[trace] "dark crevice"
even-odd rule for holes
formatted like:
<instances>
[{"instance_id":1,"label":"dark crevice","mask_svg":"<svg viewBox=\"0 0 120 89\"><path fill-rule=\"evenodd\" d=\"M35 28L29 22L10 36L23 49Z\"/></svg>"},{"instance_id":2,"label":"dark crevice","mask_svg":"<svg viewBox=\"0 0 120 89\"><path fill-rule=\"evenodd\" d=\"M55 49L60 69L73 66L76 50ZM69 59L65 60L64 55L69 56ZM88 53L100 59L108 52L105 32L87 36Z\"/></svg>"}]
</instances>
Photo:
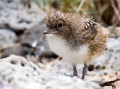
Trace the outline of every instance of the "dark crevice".
<instances>
[{"instance_id":1,"label":"dark crevice","mask_svg":"<svg viewBox=\"0 0 120 89\"><path fill-rule=\"evenodd\" d=\"M105 82L98 84L102 87L107 86L114 86L112 84L118 81L120 81L120 78L117 78L117 79L110 81Z\"/></svg>"}]
</instances>

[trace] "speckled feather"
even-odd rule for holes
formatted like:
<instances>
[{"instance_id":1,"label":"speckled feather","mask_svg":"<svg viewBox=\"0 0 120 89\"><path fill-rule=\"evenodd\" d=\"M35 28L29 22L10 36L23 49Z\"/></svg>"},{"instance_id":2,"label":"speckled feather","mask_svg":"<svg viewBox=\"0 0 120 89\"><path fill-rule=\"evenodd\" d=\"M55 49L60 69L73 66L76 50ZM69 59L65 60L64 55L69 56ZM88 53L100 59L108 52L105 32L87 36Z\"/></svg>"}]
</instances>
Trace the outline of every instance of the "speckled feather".
<instances>
[{"instance_id":1,"label":"speckled feather","mask_svg":"<svg viewBox=\"0 0 120 89\"><path fill-rule=\"evenodd\" d=\"M46 26L49 28L53 28L57 21L61 20L63 23L63 30L60 30L58 34L57 35L61 38L65 40L67 44L67 46L69 46L71 50L78 50L80 46L82 47L83 45L87 45L89 49L88 51L89 51L87 55L86 54L87 58L85 59L89 64L89 62L97 57L102 54L106 47L106 43L107 35L105 34L103 34L102 30L101 30L99 25L95 22L93 21L91 17L83 15L81 15L77 13L63 13L59 11L49 14L45 21L46 21Z\"/></svg>"}]
</instances>

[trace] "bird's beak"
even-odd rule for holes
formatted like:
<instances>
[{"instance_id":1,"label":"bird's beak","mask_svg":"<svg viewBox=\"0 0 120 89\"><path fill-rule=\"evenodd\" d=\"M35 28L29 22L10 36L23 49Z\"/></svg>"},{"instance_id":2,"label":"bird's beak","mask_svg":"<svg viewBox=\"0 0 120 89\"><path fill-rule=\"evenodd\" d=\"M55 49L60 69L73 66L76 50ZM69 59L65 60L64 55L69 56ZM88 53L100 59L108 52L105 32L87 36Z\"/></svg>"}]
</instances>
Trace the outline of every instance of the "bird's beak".
<instances>
[{"instance_id":1,"label":"bird's beak","mask_svg":"<svg viewBox=\"0 0 120 89\"><path fill-rule=\"evenodd\" d=\"M46 34L54 34L58 32L58 31L47 29L43 31L44 36Z\"/></svg>"},{"instance_id":2,"label":"bird's beak","mask_svg":"<svg viewBox=\"0 0 120 89\"><path fill-rule=\"evenodd\" d=\"M46 34L50 34L52 32L48 29L47 29L43 31L44 36Z\"/></svg>"}]
</instances>

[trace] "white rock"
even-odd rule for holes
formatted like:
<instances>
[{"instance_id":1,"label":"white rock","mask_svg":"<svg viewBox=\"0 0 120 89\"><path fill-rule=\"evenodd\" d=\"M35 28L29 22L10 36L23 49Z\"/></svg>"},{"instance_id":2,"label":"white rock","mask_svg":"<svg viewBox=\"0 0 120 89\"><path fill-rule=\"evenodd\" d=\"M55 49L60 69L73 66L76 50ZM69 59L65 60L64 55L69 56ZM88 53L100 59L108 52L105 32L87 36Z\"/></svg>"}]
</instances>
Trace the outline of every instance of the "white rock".
<instances>
[{"instance_id":1,"label":"white rock","mask_svg":"<svg viewBox=\"0 0 120 89\"><path fill-rule=\"evenodd\" d=\"M11 46L15 43L16 39L16 34L14 32L7 29L0 29L0 50L4 48L10 47Z\"/></svg>"},{"instance_id":2,"label":"white rock","mask_svg":"<svg viewBox=\"0 0 120 89\"><path fill-rule=\"evenodd\" d=\"M29 0L1 0L0 3L0 9L1 7L0 12L0 26L3 27L7 24L9 27L15 30L22 30L30 28L36 24L42 21L43 19L46 15L43 11L38 8L35 4L31 4L31 8L26 8L23 3L24 1L28 1L29 3Z\"/></svg>"},{"instance_id":3,"label":"white rock","mask_svg":"<svg viewBox=\"0 0 120 89\"><path fill-rule=\"evenodd\" d=\"M39 68L39 67L31 62L27 61L25 58L18 56L13 55L7 58L1 59L0 60L0 89L100 89L100 87L96 84L92 82L90 82L84 81L79 78L75 77L73 78L63 75L59 73L54 73L51 71L49 71L46 69Z\"/></svg>"}]
</instances>

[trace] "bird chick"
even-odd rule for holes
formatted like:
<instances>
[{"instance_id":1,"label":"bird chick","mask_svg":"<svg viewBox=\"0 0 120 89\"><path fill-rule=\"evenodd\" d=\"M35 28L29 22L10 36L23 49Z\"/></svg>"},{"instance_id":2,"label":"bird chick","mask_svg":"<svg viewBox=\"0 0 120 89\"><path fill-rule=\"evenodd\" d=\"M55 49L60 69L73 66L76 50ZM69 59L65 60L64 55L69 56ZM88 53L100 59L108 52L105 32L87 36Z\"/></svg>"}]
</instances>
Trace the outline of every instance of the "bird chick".
<instances>
[{"instance_id":1,"label":"bird chick","mask_svg":"<svg viewBox=\"0 0 120 89\"><path fill-rule=\"evenodd\" d=\"M83 70L82 80L83 78L84 80L84 76L86 72L86 64L89 65L91 61L95 59L101 55L105 49L106 47L106 43L107 35L102 31L97 23L92 20L89 16L81 15L78 13L73 13L67 12L69 13L65 13L58 11L54 12L53 12L48 15L45 20L45 25L46 23L47 29L42 33L46 35L46 39L52 51L59 55L64 59L72 63L73 64L74 76L77 76L76 64L83 63L83 64L85 63Z\"/></svg>"}]
</instances>

